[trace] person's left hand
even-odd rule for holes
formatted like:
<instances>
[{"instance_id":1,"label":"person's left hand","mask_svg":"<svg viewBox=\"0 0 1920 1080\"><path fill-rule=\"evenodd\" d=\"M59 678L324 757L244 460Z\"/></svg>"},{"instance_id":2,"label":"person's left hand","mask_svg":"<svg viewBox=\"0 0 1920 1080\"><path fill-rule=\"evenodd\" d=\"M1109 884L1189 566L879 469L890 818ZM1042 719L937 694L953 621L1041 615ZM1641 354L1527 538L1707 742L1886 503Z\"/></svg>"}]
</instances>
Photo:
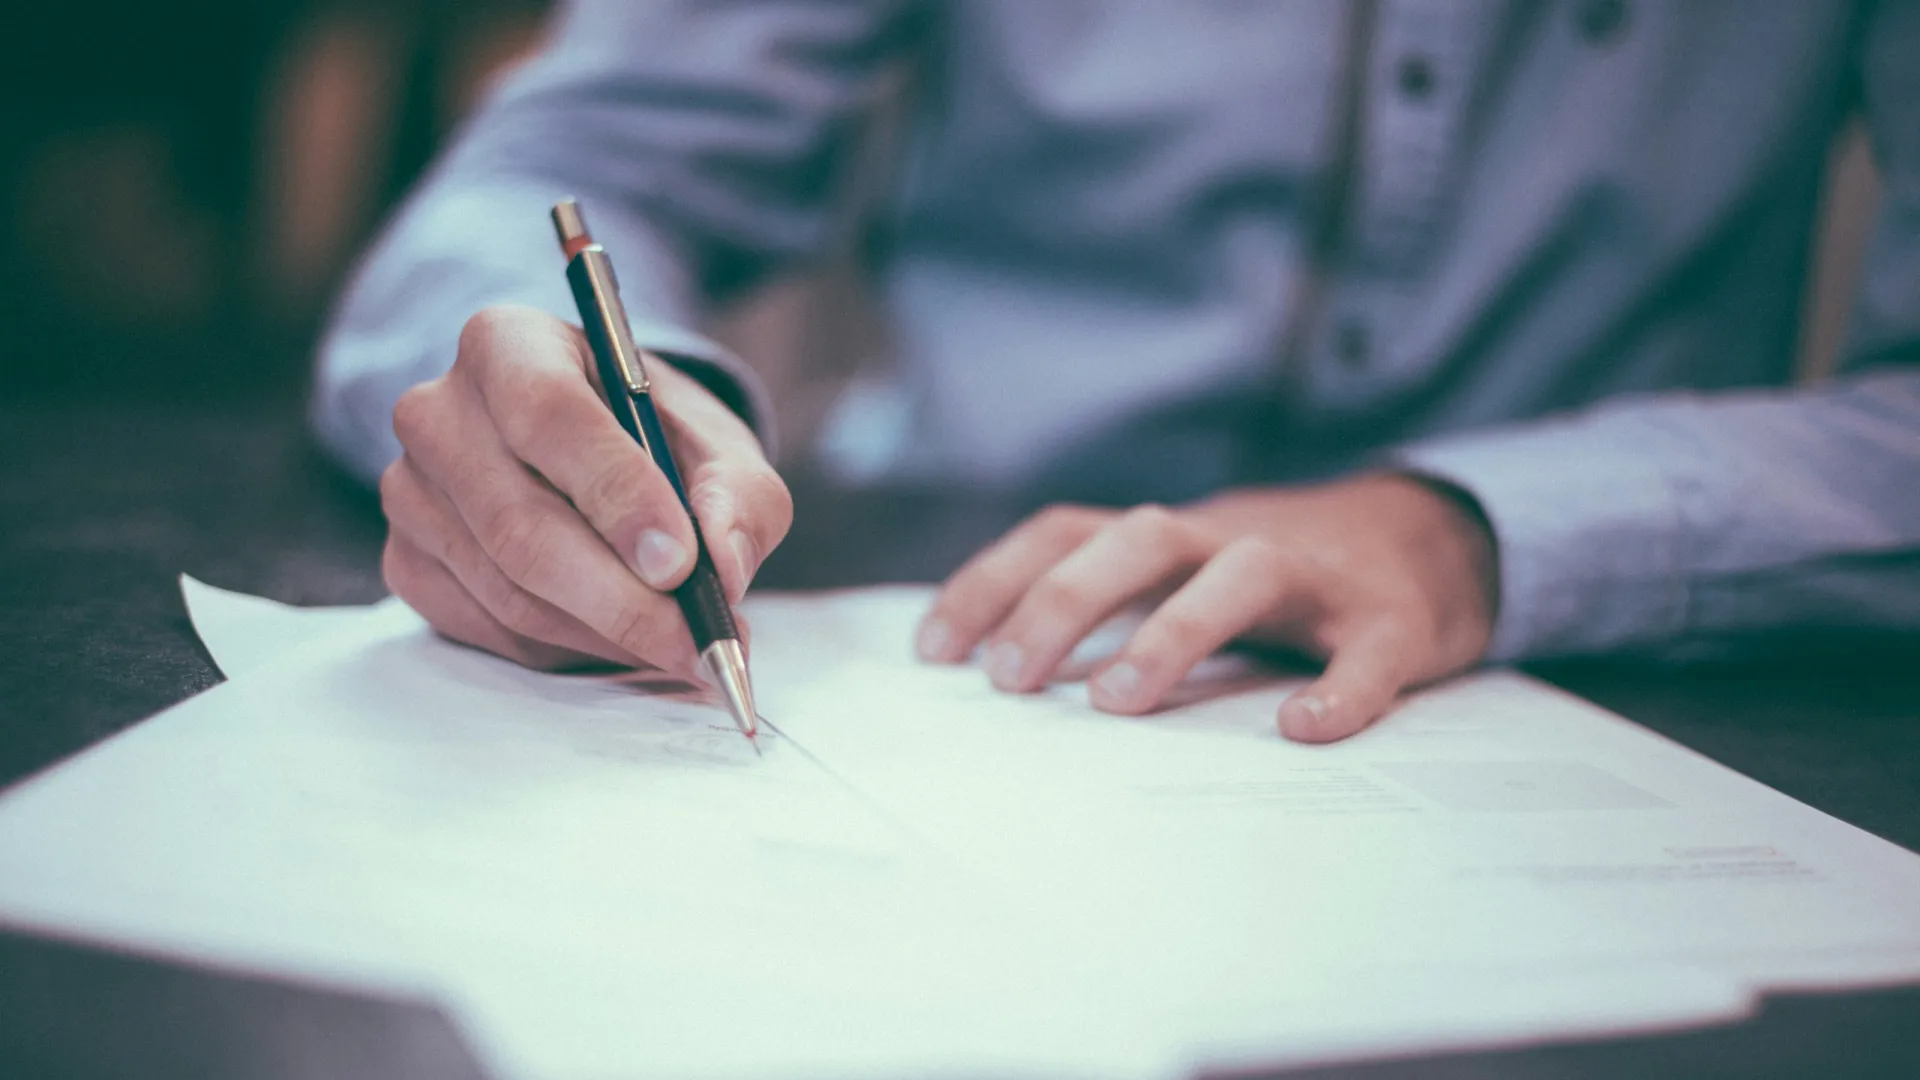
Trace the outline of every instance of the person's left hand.
<instances>
[{"instance_id":1,"label":"person's left hand","mask_svg":"<svg viewBox=\"0 0 1920 1080\"><path fill-rule=\"evenodd\" d=\"M1043 510L967 563L946 582L919 631L917 649L925 660L958 663L984 643L983 664L995 687L1016 692L1043 688L1079 642L1111 615L1136 603L1154 608L1118 653L1095 670L1089 696L1099 709L1128 715L1151 711L1200 660L1232 641L1288 646L1327 660L1322 676L1282 705L1277 720L1283 734L1304 741L1331 741L1356 733L1383 714L1402 690L1463 670L1479 660L1488 644L1497 603L1494 541L1473 504L1408 476L1374 475L1318 487L1235 491L1185 508L1146 506L1120 511L1061 505Z\"/></svg>"}]
</instances>

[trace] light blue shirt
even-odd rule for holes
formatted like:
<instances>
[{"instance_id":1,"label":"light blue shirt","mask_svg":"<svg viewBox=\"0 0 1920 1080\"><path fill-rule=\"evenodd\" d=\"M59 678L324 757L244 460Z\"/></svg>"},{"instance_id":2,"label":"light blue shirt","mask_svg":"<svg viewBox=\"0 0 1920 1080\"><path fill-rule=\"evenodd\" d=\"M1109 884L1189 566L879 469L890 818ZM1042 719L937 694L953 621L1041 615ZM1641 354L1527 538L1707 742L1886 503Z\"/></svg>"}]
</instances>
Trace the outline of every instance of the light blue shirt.
<instances>
[{"instance_id":1,"label":"light blue shirt","mask_svg":"<svg viewBox=\"0 0 1920 1080\"><path fill-rule=\"evenodd\" d=\"M903 75L910 90L899 154L869 225L871 277L886 309L908 436L879 464L877 482L1008 493L1025 500L1180 501L1231 485L1304 481L1386 460L1451 481L1478 498L1498 537L1502 581L1494 660L1589 651L1711 651L1780 629L1920 630L1920 3L1795 0L1373 0L982 0L945 4L892 0L594 0L567 9L548 47L480 110L361 267L322 350L313 416L327 446L369 478L399 453L388 418L401 391L448 368L462 321L482 306L511 299L574 318L545 211L560 196L580 195L615 261L642 341L756 389L747 369L700 333L713 306L844 241L851 224L844 189L863 120ZM1864 111L1886 191L1839 379L1790 388L1819 179L1834 132Z\"/></svg>"}]
</instances>

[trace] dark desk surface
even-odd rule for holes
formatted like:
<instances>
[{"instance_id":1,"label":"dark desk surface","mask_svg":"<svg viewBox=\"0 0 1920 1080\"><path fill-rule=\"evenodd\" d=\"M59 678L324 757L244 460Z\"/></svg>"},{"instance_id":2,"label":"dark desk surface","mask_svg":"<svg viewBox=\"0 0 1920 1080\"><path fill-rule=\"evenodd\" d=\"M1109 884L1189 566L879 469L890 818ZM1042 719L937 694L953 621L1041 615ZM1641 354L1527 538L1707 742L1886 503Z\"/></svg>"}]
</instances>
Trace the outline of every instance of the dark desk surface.
<instances>
[{"instance_id":1,"label":"dark desk surface","mask_svg":"<svg viewBox=\"0 0 1920 1080\"><path fill-rule=\"evenodd\" d=\"M303 441L297 406L287 401L245 409L0 405L0 784L12 783L220 680L191 630L174 579L184 571L213 583L303 604L365 603L382 595L376 562L383 529L372 501L335 475ZM430 1002L377 1000L275 979L246 977L0 933L0 1076L470 1077L480 1074L455 1029ZM1773 665L1683 672L1618 664L1559 664L1536 672L1819 808L1907 847L1920 849L1920 678L1898 663L1815 668ZM1920 988L1773 999L1755 1021L1688 1034L1347 1066L1302 1075L1377 1078L1684 1076L1920 1077Z\"/></svg>"}]
</instances>

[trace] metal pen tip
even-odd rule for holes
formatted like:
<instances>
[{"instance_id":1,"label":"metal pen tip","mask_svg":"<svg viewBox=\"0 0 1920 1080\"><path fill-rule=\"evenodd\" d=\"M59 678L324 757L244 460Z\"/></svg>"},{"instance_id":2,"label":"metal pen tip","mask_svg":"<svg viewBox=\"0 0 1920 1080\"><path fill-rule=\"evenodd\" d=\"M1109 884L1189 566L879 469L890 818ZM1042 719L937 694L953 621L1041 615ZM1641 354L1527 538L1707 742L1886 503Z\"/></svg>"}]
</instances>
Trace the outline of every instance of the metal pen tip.
<instances>
[{"instance_id":1,"label":"metal pen tip","mask_svg":"<svg viewBox=\"0 0 1920 1080\"><path fill-rule=\"evenodd\" d=\"M738 729L757 745L757 713L744 653L738 639L723 638L710 645L703 653L703 659L714 682L721 690Z\"/></svg>"}]
</instances>

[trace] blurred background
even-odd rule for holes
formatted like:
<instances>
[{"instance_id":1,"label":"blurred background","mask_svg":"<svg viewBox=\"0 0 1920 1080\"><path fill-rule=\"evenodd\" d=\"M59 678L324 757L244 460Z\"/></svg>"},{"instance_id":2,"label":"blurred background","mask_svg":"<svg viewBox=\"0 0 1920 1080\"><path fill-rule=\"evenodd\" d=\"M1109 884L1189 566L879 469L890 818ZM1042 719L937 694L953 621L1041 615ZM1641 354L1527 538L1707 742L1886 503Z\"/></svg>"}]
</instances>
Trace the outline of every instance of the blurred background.
<instances>
[{"instance_id":1,"label":"blurred background","mask_svg":"<svg viewBox=\"0 0 1920 1080\"><path fill-rule=\"evenodd\" d=\"M546 4L533 0L416 0L384 3L287 0L196 0L183 4L111 0L90 4L12 2L0 20L0 205L6 237L0 256L0 315L8 329L0 390L19 395L76 394L105 368L115 381L140 393L173 396L297 393L304 380L305 351L351 255L490 82L537 42Z\"/></svg>"},{"instance_id":2,"label":"blurred background","mask_svg":"<svg viewBox=\"0 0 1920 1080\"><path fill-rule=\"evenodd\" d=\"M201 401L298 397L305 389L312 341L351 259L442 143L503 73L540 44L546 0L204 0L175 4L115 0L87 5L13 1L0 19L0 292L0 400L73 399L97 392L103 380L142 397ZM881 349L876 321L860 301L853 261L846 258L806 282L782 284L711 327L765 373L782 407L787 446L798 447L847 378ZM1808 370L1821 369L1838 342L1876 187L1863 141L1855 134L1837 144L1802 350Z\"/></svg>"},{"instance_id":3,"label":"blurred background","mask_svg":"<svg viewBox=\"0 0 1920 1080\"><path fill-rule=\"evenodd\" d=\"M315 336L352 259L434 154L503 73L540 44L547 0L193 0L185 5L117 0L85 5L14 0L0 16L0 321L0 402L69 401L99 392L104 381L149 401L242 401L303 395ZM838 269L778 287L726 318L719 332L773 375L791 432L811 429L858 358L874 355L875 324L859 301L845 258ZM796 366L801 354L824 359L805 373Z\"/></svg>"}]
</instances>

